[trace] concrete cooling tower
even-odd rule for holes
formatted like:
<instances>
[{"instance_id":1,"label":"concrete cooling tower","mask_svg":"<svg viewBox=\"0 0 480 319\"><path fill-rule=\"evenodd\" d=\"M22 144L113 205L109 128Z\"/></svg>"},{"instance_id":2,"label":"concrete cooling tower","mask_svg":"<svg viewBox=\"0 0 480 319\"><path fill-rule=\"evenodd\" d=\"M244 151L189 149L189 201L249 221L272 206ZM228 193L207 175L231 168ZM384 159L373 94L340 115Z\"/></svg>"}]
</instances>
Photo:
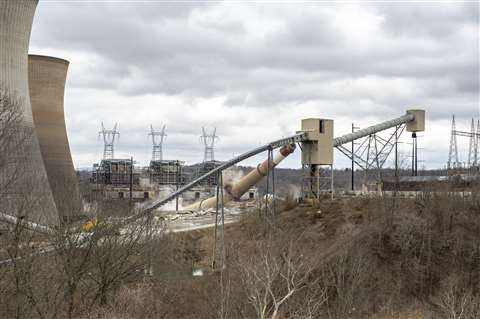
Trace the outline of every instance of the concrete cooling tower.
<instances>
[{"instance_id":1,"label":"concrete cooling tower","mask_svg":"<svg viewBox=\"0 0 480 319\"><path fill-rule=\"evenodd\" d=\"M29 95L28 76L28 50L31 28L38 0L21 0L17 1L0 1L0 92L3 98L0 110L5 110L6 99L18 103L18 109L21 116L14 128L5 129L6 121L0 121L0 129L10 134L7 141L14 145L8 149L0 150L0 193L1 197L0 206L0 211L7 214L21 216L29 220L45 224L57 224L59 220L57 211L49 184L33 122L33 118Z\"/></svg>"},{"instance_id":2,"label":"concrete cooling tower","mask_svg":"<svg viewBox=\"0 0 480 319\"><path fill-rule=\"evenodd\" d=\"M72 161L66 129L64 114L64 91L69 61L53 57L36 55L29 55L28 62L29 90L34 122L42 156L58 213L64 219L80 213L81 203L77 179Z\"/></svg>"}]
</instances>

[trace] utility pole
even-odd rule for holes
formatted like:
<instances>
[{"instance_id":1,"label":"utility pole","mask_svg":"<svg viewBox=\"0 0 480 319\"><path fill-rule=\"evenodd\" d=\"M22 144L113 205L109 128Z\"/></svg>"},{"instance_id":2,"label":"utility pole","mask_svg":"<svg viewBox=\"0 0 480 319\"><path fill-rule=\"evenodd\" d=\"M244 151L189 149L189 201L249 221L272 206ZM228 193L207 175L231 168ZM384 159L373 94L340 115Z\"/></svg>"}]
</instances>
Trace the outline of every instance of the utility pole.
<instances>
[{"instance_id":1,"label":"utility pole","mask_svg":"<svg viewBox=\"0 0 480 319\"><path fill-rule=\"evenodd\" d=\"M398 132L399 126L396 126L395 135L395 174L396 182L398 182L398 147Z\"/></svg>"},{"instance_id":2,"label":"utility pole","mask_svg":"<svg viewBox=\"0 0 480 319\"><path fill-rule=\"evenodd\" d=\"M418 174L418 161L417 157L418 153L417 149L417 137L416 132L412 132L412 176L417 176Z\"/></svg>"},{"instance_id":3,"label":"utility pole","mask_svg":"<svg viewBox=\"0 0 480 319\"><path fill-rule=\"evenodd\" d=\"M414 132L413 134L415 134L415 176L418 176L418 142L417 133Z\"/></svg>"},{"instance_id":4,"label":"utility pole","mask_svg":"<svg viewBox=\"0 0 480 319\"><path fill-rule=\"evenodd\" d=\"M133 161L133 157L131 157L130 168L130 177L129 194L129 200L130 206L132 205L133 195Z\"/></svg>"},{"instance_id":5,"label":"utility pole","mask_svg":"<svg viewBox=\"0 0 480 319\"><path fill-rule=\"evenodd\" d=\"M177 192L179 188L181 174L180 173L180 163L177 159L176 166L176 188ZM176 211L178 211L179 205L179 199L177 195L176 200Z\"/></svg>"},{"instance_id":6,"label":"utility pole","mask_svg":"<svg viewBox=\"0 0 480 319\"><path fill-rule=\"evenodd\" d=\"M355 143L353 140L351 143L351 151L352 155L351 164L351 187L352 193L355 189L354 183L355 165L354 167L355 156L354 147ZM352 125L352 133L356 132L355 131L355 129L359 129L359 127L356 127L353 122Z\"/></svg>"}]
</instances>

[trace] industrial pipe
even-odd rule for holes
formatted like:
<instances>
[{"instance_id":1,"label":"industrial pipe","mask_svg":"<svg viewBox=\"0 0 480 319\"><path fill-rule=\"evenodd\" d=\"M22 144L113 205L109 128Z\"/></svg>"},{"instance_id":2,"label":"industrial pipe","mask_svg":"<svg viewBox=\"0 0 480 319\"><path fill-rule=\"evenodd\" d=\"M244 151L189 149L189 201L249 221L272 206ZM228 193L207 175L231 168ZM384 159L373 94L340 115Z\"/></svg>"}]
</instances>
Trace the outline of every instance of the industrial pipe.
<instances>
[{"instance_id":1,"label":"industrial pipe","mask_svg":"<svg viewBox=\"0 0 480 319\"><path fill-rule=\"evenodd\" d=\"M274 157L272 161L266 160L260 164L253 170L232 185L227 185L224 187L225 193L224 191L223 202L226 203L235 200L239 200L241 196L262 179L267 174L268 170L272 169L276 166L295 150L295 144L290 144L288 145L284 145ZM184 208L184 210L190 211L203 210L214 208L217 202L217 197L215 196L195 203Z\"/></svg>"}]
</instances>

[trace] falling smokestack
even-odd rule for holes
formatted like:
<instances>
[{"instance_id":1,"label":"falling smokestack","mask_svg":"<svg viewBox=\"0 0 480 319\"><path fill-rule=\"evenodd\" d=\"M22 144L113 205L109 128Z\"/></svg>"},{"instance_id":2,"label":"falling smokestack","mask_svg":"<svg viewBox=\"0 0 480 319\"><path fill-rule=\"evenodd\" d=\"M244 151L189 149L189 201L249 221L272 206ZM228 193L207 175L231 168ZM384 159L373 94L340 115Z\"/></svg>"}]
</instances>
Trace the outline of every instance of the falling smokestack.
<instances>
[{"instance_id":1,"label":"falling smokestack","mask_svg":"<svg viewBox=\"0 0 480 319\"><path fill-rule=\"evenodd\" d=\"M65 84L69 62L62 59L47 56L29 55L28 64L29 87L33 118L42 156L47 173L48 179L59 215L63 218L78 214L81 208L81 203L77 179L72 161L65 124L64 109L64 94Z\"/></svg>"},{"instance_id":2,"label":"falling smokestack","mask_svg":"<svg viewBox=\"0 0 480 319\"><path fill-rule=\"evenodd\" d=\"M0 209L5 213L12 215L22 216L31 221L39 223L58 224L58 215L48 182L47 177L34 127L29 95L28 80L28 47L33 18L38 1L34 0L24 1L0 1L0 86L3 93L12 97L20 103L22 116L20 125L16 125L10 140L14 140L15 146L8 154L4 154L3 163L0 168L0 188L1 196Z\"/></svg>"},{"instance_id":3,"label":"falling smokestack","mask_svg":"<svg viewBox=\"0 0 480 319\"><path fill-rule=\"evenodd\" d=\"M225 203L235 200L239 200L242 195L266 176L268 171L276 166L295 150L295 144L290 145L285 145L277 152L272 161L266 160L257 166L258 167L230 186L224 188L225 192L223 198ZM214 196L185 207L184 210L191 211L211 209L216 206L216 196Z\"/></svg>"}]
</instances>

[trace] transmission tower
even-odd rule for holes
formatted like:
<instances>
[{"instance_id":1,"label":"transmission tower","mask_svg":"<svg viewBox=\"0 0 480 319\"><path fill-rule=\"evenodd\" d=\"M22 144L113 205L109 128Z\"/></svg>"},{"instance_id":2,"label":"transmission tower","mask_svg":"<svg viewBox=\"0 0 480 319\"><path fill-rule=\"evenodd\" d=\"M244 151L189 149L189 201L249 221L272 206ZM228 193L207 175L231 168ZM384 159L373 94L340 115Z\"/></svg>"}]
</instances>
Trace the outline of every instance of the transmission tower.
<instances>
[{"instance_id":1,"label":"transmission tower","mask_svg":"<svg viewBox=\"0 0 480 319\"><path fill-rule=\"evenodd\" d=\"M212 134L207 134L204 127L202 127L202 134L200 137L204 145L204 162L213 161L214 161L214 147L215 139L218 139L218 136L216 134L216 128L214 128Z\"/></svg>"},{"instance_id":2,"label":"transmission tower","mask_svg":"<svg viewBox=\"0 0 480 319\"><path fill-rule=\"evenodd\" d=\"M471 124L471 129L470 131L471 133L469 141L469 146L468 163L468 167L470 167L476 165L475 154L476 156L476 142L478 138L477 137L475 133L475 125L474 120L472 117Z\"/></svg>"},{"instance_id":3,"label":"transmission tower","mask_svg":"<svg viewBox=\"0 0 480 319\"><path fill-rule=\"evenodd\" d=\"M460 166L459 163L458 154L457 141L457 137L455 125L455 117L453 114L452 121L451 138L450 142L449 153L449 157L447 167L449 169L453 168L457 168Z\"/></svg>"},{"instance_id":4,"label":"transmission tower","mask_svg":"<svg viewBox=\"0 0 480 319\"><path fill-rule=\"evenodd\" d=\"M114 157L114 143L117 136L118 136L119 138L120 134L117 130L117 123L115 123L114 128L111 130L106 130L104 126L103 122L101 123L102 129L99 133L99 137L101 134L103 137L104 142L104 146L103 159L113 159Z\"/></svg>"},{"instance_id":5,"label":"transmission tower","mask_svg":"<svg viewBox=\"0 0 480 319\"><path fill-rule=\"evenodd\" d=\"M163 125L161 131L155 131L152 125L151 126L151 132L147 135L152 137L152 142L153 145L152 150L152 161L159 161L163 160L163 143L167 135L166 135L165 131L166 125Z\"/></svg>"}]
</instances>

